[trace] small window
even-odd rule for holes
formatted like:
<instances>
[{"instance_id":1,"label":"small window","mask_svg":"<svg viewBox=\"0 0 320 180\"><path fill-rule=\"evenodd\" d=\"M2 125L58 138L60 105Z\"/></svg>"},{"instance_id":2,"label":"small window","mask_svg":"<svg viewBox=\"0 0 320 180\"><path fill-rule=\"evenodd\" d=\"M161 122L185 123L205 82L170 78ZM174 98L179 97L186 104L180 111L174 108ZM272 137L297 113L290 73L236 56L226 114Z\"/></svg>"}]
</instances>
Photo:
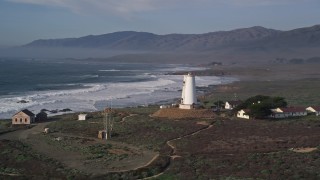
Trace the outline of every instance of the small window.
<instances>
[{"instance_id":1,"label":"small window","mask_svg":"<svg viewBox=\"0 0 320 180\"><path fill-rule=\"evenodd\" d=\"M22 123L22 118L20 118L20 123Z\"/></svg>"},{"instance_id":2,"label":"small window","mask_svg":"<svg viewBox=\"0 0 320 180\"><path fill-rule=\"evenodd\" d=\"M25 122L27 122L27 118L25 118Z\"/></svg>"},{"instance_id":3,"label":"small window","mask_svg":"<svg viewBox=\"0 0 320 180\"><path fill-rule=\"evenodd\" d=\"M17 120L19 119L15 118L15 122L19 121Z\"/></svg>"}]
</instances>

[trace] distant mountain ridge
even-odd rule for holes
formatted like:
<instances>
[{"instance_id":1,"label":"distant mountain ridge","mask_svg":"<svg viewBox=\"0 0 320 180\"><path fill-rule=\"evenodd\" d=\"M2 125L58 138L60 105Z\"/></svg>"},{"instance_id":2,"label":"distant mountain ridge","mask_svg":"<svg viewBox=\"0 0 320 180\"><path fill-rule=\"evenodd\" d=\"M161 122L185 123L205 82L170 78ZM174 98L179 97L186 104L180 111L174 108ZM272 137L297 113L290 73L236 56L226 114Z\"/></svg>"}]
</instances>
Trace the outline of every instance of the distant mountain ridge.
<instances>
[{"instance_id":1,"label":"distant mountain ridge","mask_svg":"<svg viewBox=\"0 0 320 180\"><path fill-rule=\"evenodd\" d=\"M66 47L71 48L97 48L109 50L121 50L144 51L206 51L230 48L251 50L260 49L264 50L276 48L293 48L320 47L320 25L316 25L314 26L285 31L270 29L258 26L227 31L222 31L199 34L173 34L161 35L145 32L125 31L99 35L92 35L76 38L54 39L36 40L22 47L42 47L51 48L55 47L62 48Z\"/></svg>"}]
</instances>

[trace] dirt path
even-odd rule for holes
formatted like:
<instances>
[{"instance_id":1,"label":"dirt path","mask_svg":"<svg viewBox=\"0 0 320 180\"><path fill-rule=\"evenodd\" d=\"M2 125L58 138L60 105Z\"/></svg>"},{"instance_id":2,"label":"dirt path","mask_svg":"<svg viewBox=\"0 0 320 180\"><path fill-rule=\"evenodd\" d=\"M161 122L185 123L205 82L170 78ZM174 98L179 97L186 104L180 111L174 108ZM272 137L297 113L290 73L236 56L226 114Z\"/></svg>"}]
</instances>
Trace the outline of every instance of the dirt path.
<instances>
[{"instance_id":1,"label":"dirt path","mask_svg":"<svg viewBox=\"0 0 320 180\"><path fill-rule=\"evenodd\" d=\"M1 135L0 134L0 139L17 140L24 140L28 139L29 136L34 134L38 134L43 132L45 127L50 123L54 121L49 121L51 122L45 122L34 124L34 127L33 127L29 129L24 129L11 132Z\"/></svg>"},{"instance_id":2,"label":"dirt path","mask_svg":"<svg viewBox=\"0 0 320 180\"><path fill-rule=\"evenodd\" d=\"M45 127L53 121L35 124L32 128L19 130L1 135L0 134L0 139L17 140L24 142L31 145L33 149L40 153L57 160L61 162L71 168L77 169L88 173L97 174L103 174L111 172L123 172L140 169L149 165L158 158L159 155L160 154L149 150L142 149L138 147L128 144L109 140L108 143L116 147L125 147L130 149L139 154L139 155L132 158L124 159L113 163L107 166L101 166L94 162L88 161L84 155L79 152L71 151L67 151L63 150L63 148L49 144L42 136L38 136L43 132ZM83 137L69 134L59 133L49 133L57 137L68 137L90 139L93 143L100 144L104 144L107 142L105 140L97 139L98 138ZM138 114L130 114L130 115L123 117L119 123L125 122L129 118Z\"/></svg>"},{"instance_id":3,"label":"dirt path","mask_svg":"<svg viewBox=\"0 0 320 180\"><path fill-rule=\"evenodd\" d=\"M193 136L203 131L210 129L210 128L214 126L212 125L210 125L206 127L197 131L193 132L193 133L182 136L168 141L166 143L173 151L171 155L171 157L173 156L177 157L178 156L174 154L176 154L176 148L172 143L173 141L180 140L180 139L188 137ZM181 157L180 155L179 157Z\"/></svg>"},{"instance_id":4,"label":"dirt path","mask_svg":"<svg viewBox=\"0 0 320 180\"><path fill-rule=\"evenodd\" d=\"M143 152L149 159L146 163L144 160L139 163L135 161L122 162L120 163L132 164L129 169L124 167L115 168L118 170L110 170L106 171L106 168L100 167L96 167L91 170L86 167L83 163L86 161L82 154L74 152L68 152L62 151L55 147L53 147L38 139L38 140L29 137L42 133L44 129L50 122L45 122L43 123L38 123L32 128L25 130L20 130L1 135L0 134L0 139L19 140L26 142L32 145L38 151L48 156L58 160L64 163L69 167L81 170L87 172L96 174L112 172L123 172L140 169L148 166L155 161L156 161L159 156L159 153L156 154L147 152L144 149ZM176 154L177 149L173 142L177 140L184 138L190 137L209 129L214 126L211 124L201 129L191 133L169 140L166 143L172 150L170 154L170 161L168 167L160 173L156 175L144 179L150 179L158 177L168 170L175 159L182 157ZM109 141L110 145L111 144L126 146L132 148L139 149L138 147L134 147L126 144L117 142ZM131 114L123 118L117 123L123 123L129 118L138 114ZM85 138L91 139L98 143L105 143L105 141L94 138ZM79 137L65 134L60 134L62 136L68 136ZM83 138L82 136L78 138Z\"/></svg>"},{"instance_id":5,"label":"dirt path","mask_svg":"<svg viewBox=\"0 0 320 180\"><path fill-rule=\"evenodd\" d=\"M73 135L61 133L52 133L55 135L61 137L81 138L85 139L92 140L92 143L103 144L107 143L113 145L113 146L130 148L131 149L138 152L141 152L141 156L137 159L120 160L113 164L115 169L111 169L110 167L98 166L91 170L80 162L77 161L82 158L83 160L83 155L79 156L77 156L70 154L71 158L73 156L76 158L71 161L67 161L64 157L62 160L60 155L56 155L54 158L59 160L62 161L66 161L68 165L74 168L80 169L84 171L89 169L91 173L100 174L115 172L123 172L140 169L149 165L159 156L159 153L154 152L149 150L142 149L138 147L128 144L122 142L118 142L110 140L107 141L105 140L95 138L85 137Z\"/></svg>"},{"instance_id":6,"label":"dirt path","mask_svg":"<svg viewBox=\"0 0 320 180\"><path fill-rule=\"evenodd\" d=\"M123 123L125 121L127 120L125 119L135 116L139 114L130 114L127 116L123 117L121 121L117 122L118 123Z\"/></svg>"},{"instance_id":7,"label":"dirt path","mask_svg":"<svg viewBox=\"0 0 320 180\"><path fill-rule=\"evenodd\" d=\"M135 170L149 166L149 165L159 157L159 154L156 155L146 164L142 166L140 166L135 169L133 170Z\"/></svg>"},{"instance_id":8,"label":"dirt path","mask_svg":"<svg viewBox=\"0 0 320 180\"><path fill-rule=\"evenodd\" d=\"M173 141L180 140L180 139L188 137L193 136L201 132L211 128L212 127L214 126L212 124L204 128L194 132L193 133L182 136L168 141L166 142L168 146L170 146L172 149L173 150L172 155L175 155L176 151L176 147L172 144Z\"/></svg>"},{"instance_id":9,"label":"dirt path","mask_svg":"<svg viewBox=\"0 0 320 180\"><path fill-rule=\"evenodd\" d=\"M5 134L0 136L0 139L17 140L28 144L31 145L34 150L49 157L59 160L61 162L65 163L69 167L79 169L81 164L75 159L79 160L83 159L81 154L79 154L71 152L64 152L60 149L56 147L49 145L38 138L36 138L37 136L38 135L42 133L45 127L53 121L49 121L51 122L46 122L34 124L33 128L20 130Z\"/></svg>"},{"instance_id":10,"label":"dirt path","mask_svg":"<svg viewBox=\"0 0 320 180\"><path fill-rule=\"evenodd\" d=\"M183 157L176 154L177 147L172 143L177 140L182 140L180 139L188 137L193 136L200 133L213 127L213 126L211 123L210 125L206 127L191 133L181 136L177 138L172 139L167 141L166 143L172 150L171 154L170 155L170 160L169 164L167 168L163 170L164 171L160 173L143 179L147 180L148 179L152 179L160 176L166 172L170 167L170 166L175 159L176 158L178 158Z\"/></svg>"}]
</instances>

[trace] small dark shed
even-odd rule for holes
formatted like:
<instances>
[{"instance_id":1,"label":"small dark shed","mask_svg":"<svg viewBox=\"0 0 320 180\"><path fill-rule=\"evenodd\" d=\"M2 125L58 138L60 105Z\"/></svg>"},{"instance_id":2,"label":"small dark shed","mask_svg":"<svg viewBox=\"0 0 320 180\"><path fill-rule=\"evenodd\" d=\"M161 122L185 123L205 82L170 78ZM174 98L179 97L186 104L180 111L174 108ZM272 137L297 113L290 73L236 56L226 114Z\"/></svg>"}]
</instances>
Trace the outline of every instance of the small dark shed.
<instances>
[{"instance_id":1,"label":"small dark shed","mask_svg":"<svg viewBox=\"0 0 320 180\"><path fill-rule=\"evenodd\" d=\"M42 111L36 115L36 122L42 121L46 121L47 119L47 113L46 113L43 111Z\"/></svg>"}]
</instances>

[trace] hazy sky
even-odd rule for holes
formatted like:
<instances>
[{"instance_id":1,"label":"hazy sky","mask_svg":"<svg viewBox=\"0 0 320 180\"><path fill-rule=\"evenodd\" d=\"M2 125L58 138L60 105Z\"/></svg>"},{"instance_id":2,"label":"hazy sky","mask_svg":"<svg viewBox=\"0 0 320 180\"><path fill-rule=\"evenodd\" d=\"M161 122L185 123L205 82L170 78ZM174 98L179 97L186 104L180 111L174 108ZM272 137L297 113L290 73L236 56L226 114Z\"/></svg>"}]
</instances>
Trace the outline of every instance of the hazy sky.
<instances>
[{"instance_id":1,"label":"hazy sky","mask_svg":"<svg viewBox=\"0 0 320 180\"><path fill-rule=\"evenodd\" d=\"M93 34L103 34L118 31L125 31L129 30L150 32L158 34L181 33L202 33L223 30L229 30L243 27L260 26L282 30L287 30L295 28L320 24L320 0L0 0L0 45L20 45L38 39L77 37Z\"/></svg>"}]
</instances>

